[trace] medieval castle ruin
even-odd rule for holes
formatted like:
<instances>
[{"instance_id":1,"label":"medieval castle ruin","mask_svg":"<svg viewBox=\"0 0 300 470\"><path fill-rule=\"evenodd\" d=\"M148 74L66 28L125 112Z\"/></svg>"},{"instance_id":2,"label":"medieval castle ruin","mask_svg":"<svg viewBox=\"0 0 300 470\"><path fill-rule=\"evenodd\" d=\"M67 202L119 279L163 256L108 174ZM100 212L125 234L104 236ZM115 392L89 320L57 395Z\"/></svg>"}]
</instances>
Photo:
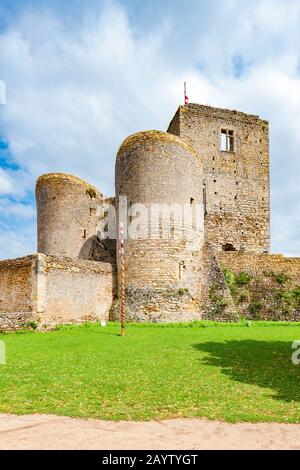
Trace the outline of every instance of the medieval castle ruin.
<instances>
[{"instance_id":1,"label":"medieval castle ruin","mask_svg":"<svg viewBox=\"0 0 300 470\"><path fill-rule=\"evenodd\" d=\"M202 223L189 226L192 237L177 236L184 226L170 215L168 238L160 236L160 224L155 236L127 238L125 243L126 303L127 319L134 321L187 321L200 319L233 320L243 316L250 318L300 319L300 258L288 258L270 253L269 135L268 122L254 115L195 104L179 107L166 132L146 131L132 135L123 142L116 157L116 198L107 198L93 186L74 176L58 173L45 174L38 179L36 187L38 238L37 254L0 262L0 329L18 328L34 321L41 325L97 320L118 319L119 254L115 239L98 236L99 220L108 214L97 209L109 204L115 207L118 221L120 196L126 196L129 208L138 203L147 208L154 204L191 206L192 210L199 204L202 208ZM129 212L129 222L137 215ZM144 234L148 227L138 227Z\"/></svg>"}]
</instances>

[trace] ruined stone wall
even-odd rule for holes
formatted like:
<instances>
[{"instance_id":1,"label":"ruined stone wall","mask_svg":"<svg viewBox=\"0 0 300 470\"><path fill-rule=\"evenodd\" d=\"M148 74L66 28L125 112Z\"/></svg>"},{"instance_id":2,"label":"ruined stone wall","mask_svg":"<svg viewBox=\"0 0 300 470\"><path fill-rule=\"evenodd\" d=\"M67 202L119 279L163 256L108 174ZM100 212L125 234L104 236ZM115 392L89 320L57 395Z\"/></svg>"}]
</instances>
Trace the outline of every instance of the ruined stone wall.
<instances>
[{"instance_id":1,"label":"ruined stone wall","mask_svg":"<svg viewBox=\"0 0 300 470\"><path fill-rule=\"evenodd\" d=\"M36 189L37 211L38 252L50 255L72 257L79 257L85 259L96 259L105 260L99 252L99 248L96 238L96 229L99 219L97 212L97 207L104 201L104 196L90 184L74 176L60 173L49 173L41 176L37 181Z\"/></svg>"},{"instance_id":2,"label":"ruined stone wall","mask_svg":"<svg viewBox=\"0 0 300 470\"><path fill-rule=\"evenodd\" d=\"M237 308L241 315L247 318L274 320L300 320L300 258L291 258L278 254L273 254L269 255L265 254L243 253L234 252L230 253L223 252L219 254L221 265L225 271L225 275Z\"/></svg>"},{"instance_id":3,"label":"ruined stone wall","mask_svg":"<svg viewBox=\"0 0 300 470\"><path fill-rule=\"evenodd\" d=\"M108 320L110 311L115 293L116 276L115 266L109 263L89 261L62 257L48 256L39 254L22 258L0 262L0 329L15 329L26 326L27 322L35 321L39 326L61 323L81 322L87 320Z\"/></svg>"},{"instance_id":4,"label":"ruined stone wall","mask_svg":"<svg viewBox=\"0 0 300 470\"><path fill-rule=\"evenodd\" d=\"M200 317L199 305L201 288L199 280L201 267L201 250L203 242L203 222L202 189L198 182L202 177L202 162L188 146L175 136L157 131L147 131L130 136L122 145L118 153L116 163L116 197L127 196L129 205L142 204L151 213L151 204L166 204L167 208L177 203L182 209L184 204L201 207L201 227L193 226L185 232L181 221L172 221L172 217L168 218L169 237L164 239L161 232L162 223L159 224L153 233L148 231L148 218L144 226L140 225L141 236L136 239L129 238L125 243L126 292L128 318L138 321L182 321ZM133 218L138 214L132 214Z\"/></svg>"},{"instance_id":5,"label":"ruined stone wall","mask_svg":"<svg viewBox=\"0 0 300 470\"><path fill-rule=\"evenodd\" d=\"M115 288L115 271L114 267L108 263L97 262L59 257L48 256L44 258L40 276L44 278L43 286L44 292L44 299L39 313L40 319L43 323L64 323L88 320L108 320L110 310L112 305Z\"/></svg>"},{"instance_id":6,"label":"ruined stone wall","mask_svg":"<svg viewBox=\"0 0 300 470\"><path fill-rule=\"evenodd\" d=\"M268 121L260 120L258 116L250 115L240 112L193 104L187 106L180 106L169 126L168 131L178 136L193 147L203 157L204 173L204 196L206 204L205 227L210 240L219 250L228 248L247 251L262 252L269 250L269 139ZM233 131L234 141L233 151L221 151L221 129ZM202 180L198 183L202 188Z\"/></svg>"},{"instance_id":7,"label":"ruined stone wall","mask_svg":"<svg viewBox=\"0 0 300 470\"><path fill-rule=\"evenodd\" d=\"M0 330L15 327L21 327L34 317L34 292L35 262L36 256L26 256L28 257L19 258L12 260L8 260L0 261Z\"/></svg>"},{"instance_id":8,"label":"ruined stone wall","mask_svg":"<svg viewBox=\"0 0 300 470\"><path fill-rule=\"evenodd\" d=\"M238 318L238 313L229 288L226 282L218 255L218 253L209 241L206 241L202 254L202 274L201 278L202 292L202 319L205 319L217 321L236 321Z\"/></svg>"},{"instance_id":9,"label":"ruined stone wall","mask_svg":"<svg viewBox=\"0 0 300 470\"><path fill-rule=\"evenodd\" d=\"M264 254L260 255L252 253L221 252L223 253L219 253L220 262L225 266L235 271L243 271L251 273L254 276L264 272L272 272L276 274L285 273L290 277L294 285L297 286L300 284L300 257L286 257L281 254Z\"/></svg>"}]
</instances>

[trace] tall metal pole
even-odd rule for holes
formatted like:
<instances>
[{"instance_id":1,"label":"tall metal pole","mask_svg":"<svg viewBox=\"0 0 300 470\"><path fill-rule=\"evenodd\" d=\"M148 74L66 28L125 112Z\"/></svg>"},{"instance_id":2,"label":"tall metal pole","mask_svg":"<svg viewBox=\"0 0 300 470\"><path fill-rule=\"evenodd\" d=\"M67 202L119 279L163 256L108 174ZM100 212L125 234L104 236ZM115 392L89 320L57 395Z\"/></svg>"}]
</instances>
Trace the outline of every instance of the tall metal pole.
<instances>
[{"instance_id":1,"label":"tall metal pole","mask_svg":"<svg viewBox=\"0 0 300 470\"><path fill-rule=\"evenodd\" d=\"M125 301L126 303L125 294L125 270L124 247L124 227L122 221L120 224L120 234L119 238L120 242L119 252L120 258L120 293L119 291L120 299L119 305L120 309L121 331L121 337L125 336L125 307L126 309Z\"/></svg>"}]
</instances>

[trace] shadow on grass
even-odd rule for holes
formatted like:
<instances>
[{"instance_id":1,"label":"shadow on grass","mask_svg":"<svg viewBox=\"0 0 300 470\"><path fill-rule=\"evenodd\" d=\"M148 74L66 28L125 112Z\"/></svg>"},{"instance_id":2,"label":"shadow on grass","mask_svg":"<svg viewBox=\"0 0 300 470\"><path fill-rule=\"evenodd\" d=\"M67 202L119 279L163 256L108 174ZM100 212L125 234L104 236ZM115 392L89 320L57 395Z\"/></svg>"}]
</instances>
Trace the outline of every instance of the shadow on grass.
<instances>
[{"instance_id":1,"label":"shadow on grass","mask_svg":"<svg viewBox=\"0 0 300 470\"><path fill-rule=\"evenodd\" d=\"M297 366L292 363L292 343L287 341L229 340L225 342L212 342L202 343L194 345L195 349L208 354L202 361L205 365L214 366L220 368L222 373L228 376L233 380L241 383L254 385L265 388L271 389L274 393L272 397L279 400L287 402L294 401L300 401L300 364Z\"/></svg>"}]
</instances>

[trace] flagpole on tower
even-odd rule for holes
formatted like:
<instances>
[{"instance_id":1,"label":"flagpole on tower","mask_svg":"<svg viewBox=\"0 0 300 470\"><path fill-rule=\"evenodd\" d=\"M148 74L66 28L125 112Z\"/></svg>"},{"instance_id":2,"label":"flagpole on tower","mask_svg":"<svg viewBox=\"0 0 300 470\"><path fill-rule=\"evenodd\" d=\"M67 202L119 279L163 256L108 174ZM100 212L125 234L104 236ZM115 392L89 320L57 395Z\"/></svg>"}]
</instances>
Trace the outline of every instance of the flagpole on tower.
<instances>
[{"instance_id":1,"label":"flagpole on tower","mask_svg":"<svg viewBox=\"0 0 300 470\"><path fill-rule=\"evenodd\" d=\"M184 82L184 105L188 105L188 99L186 87L186 82Z\"/></svg>"}]
</instances>

